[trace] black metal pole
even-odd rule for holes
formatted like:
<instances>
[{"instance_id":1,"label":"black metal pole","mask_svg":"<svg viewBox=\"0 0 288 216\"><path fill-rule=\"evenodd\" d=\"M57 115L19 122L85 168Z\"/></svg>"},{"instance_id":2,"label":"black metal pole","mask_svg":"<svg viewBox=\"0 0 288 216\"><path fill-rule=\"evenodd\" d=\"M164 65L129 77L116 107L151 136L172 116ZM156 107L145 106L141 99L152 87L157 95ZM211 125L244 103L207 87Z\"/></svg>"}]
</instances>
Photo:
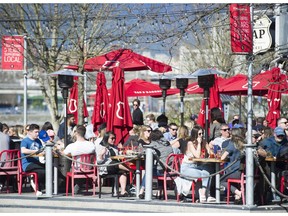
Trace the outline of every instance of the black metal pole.
<instances>
[{"instance_id":1,"label":"black metal pole","mask_svg":"<svg viewBox=\"0 0 288 216\"><path fill-rule=\"evenodd\" d=\"M59 184L60 186L59 191L63 192L62 189L65 188L66 176L66 175L70 168L71 164L71 162L67 159L64 157L60 157L59 162ZM64 102L64 147L65 149L68 144L68 133L67 116L67 106L68 92L68 88L62 88L62 95Z\"/></svg>"},{"instance_id":2,"label":"black metal pole","mask_svg":"<svg viewBox=\"0 0 288 216\"><path fill-rule=\"evenodd\" d=\"M181 102L180 106L181 105L180 110L181 112L180 111L181 121L181 126L185 125L184 124L184 98L185 92L183 88L181 88L180 91L180 104Z\"/></svg>"},{"instance_id":3,"label":"black metal pole","mask_svg":"<svg viewBox=\"0 0 288 216\"><path fill-rule=\"evenodd\" d=\"M205 108L205 138L208 143L209 141L209 136L208 132L209 124L209 115L208 117L209 109L209 88L204 88L204 92Z\"/></svg>"},{"instance_id":4,"label":"black metal pole","mask_svg":"<svg viewBox=\"0 0 288 216\"><path fill-rule=\"evenodd\" d=\"M167 91L166 89L162 89L163 104L163 113L165 116L165 112L166 106L165 108L166 104L166 99L167 93L166 95Z\"/></svg>"}]
</instances>

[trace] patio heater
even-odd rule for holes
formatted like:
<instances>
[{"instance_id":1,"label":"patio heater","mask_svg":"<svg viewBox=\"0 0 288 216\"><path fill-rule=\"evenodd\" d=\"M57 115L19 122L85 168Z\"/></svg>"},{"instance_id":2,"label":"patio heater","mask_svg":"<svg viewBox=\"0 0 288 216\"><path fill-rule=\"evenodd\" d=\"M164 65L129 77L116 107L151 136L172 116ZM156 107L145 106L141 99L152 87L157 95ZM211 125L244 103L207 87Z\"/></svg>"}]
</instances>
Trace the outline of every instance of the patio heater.
<instances>
[{"instance_id":1,"label":"patio heater","mask_svg":"<svg viewBox=\"0 0 288 216\"><path fill-rule=\"evenodd\" d=\"M58 85L61 90L62 95L64 102L64 149L68 144L67 133L68 129L67 122L67 102L69 91L69 89L73 87L74 81L74 77L77 76L84 76L72 70L68 69L64 69L64 70L57 71L50 74L50 76L58 76ZM70 161L64 157L60 157L59 160L59 170L61 174L60 178L61 180L60 184L64 182L65 184L65 180L66 174L70 169Z\"/></svg>"},{"instance_id":2,"label":"patio heater","mask_svg":"<svg viewBox=\"0 0 288 216\"><path fill-rule=\"evenodd\" d=\"M184 102L185 90L188 86L188 78L176 78L176 86L179 90L180 88L180 105L181 105L180 110L181 112L180 111L181 121L181 126L185 125L184 124Z\"/></svg>"},{"instance_id":3,"label":"patio heater","mask_svg":"<svg viewBox=\"0 0 288 216\"><path fill-rule=\"evenodd\" d=\"M165 116L165 107L167 94L167 90L170 89L171 85L171 80L169 79L159 79L159 86L162 90L163 104L163 112L162 112Z\"/></svg>"},{"instance_id":4,"label":"patio heater","mask_svg":"<svg viewBox=\"0 0 288 216\"><path fill-rule=\"evenodd\" d=\"M209 108L209 92L210 94L209 88L210 88L214 85L215 79L215 78L214 74L212 74L208 75L198 76L198 83L199 87L204 89L204 93L205 107L205 138L208 143L209 139L208 130L209 124L209 120L208 116Z\"/></svg>"}]
</instances>

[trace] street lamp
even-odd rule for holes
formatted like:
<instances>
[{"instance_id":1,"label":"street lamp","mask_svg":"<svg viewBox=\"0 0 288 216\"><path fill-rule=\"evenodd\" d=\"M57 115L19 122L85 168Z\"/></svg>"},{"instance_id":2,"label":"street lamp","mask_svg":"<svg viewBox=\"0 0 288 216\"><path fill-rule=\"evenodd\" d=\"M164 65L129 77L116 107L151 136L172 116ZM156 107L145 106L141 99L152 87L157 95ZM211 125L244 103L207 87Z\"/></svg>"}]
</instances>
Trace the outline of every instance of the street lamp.
<instances>
[{"instance_id":1,"label":"street lamp","mask_svg":"<svg viewBox=\"0 0 288 216\"><path fill-rule=\"evenodd\" d=\"M208 143L209 138L208 131L209 120L208 116L209 106L209 93L210 93L209 89L214 85L215 81L215 74L227 74L227 73L220 71L212 69L200 69L191 74L193 75L197 77L198 77L198 83L199 87L203 88L204 92L205 108L205 138Z\"/></svg>"},{"instance_id":2,"label":"street lamp","mask_svg":"<svg viewBox=\"0 0 288 216\"><path fill-rule=\"evenodd\" d=\"M162 90L163 104L163 113L165 116L165 106L167 94L167 90L170 89L171 85L171 80L169 79L159 79L159 86Z\"/></svg>"},{"instance_id":3,"label":"street lamp","mask_svg":"<svg viewBox=\"0 0 288 216\"><path fill-rule=\"evenodd\" d=\"M50 74L48 75L53 76L58 76L58 85L61 89L62 96L64 101L64 149L68 144L67 133L68 129L67 120L67 105L68 93L69 88L72 88L74 83L74 77L78 76L84 76L70 69L62 69L64 70L57 71ZM69 170L70 169L69 162L65 157L61 157L59 163L60 161L60 164L59 169L62 175L62 177L66 176L66 174ZM65 181L65 178L61 180Z\"/></svg>"}]
</instances>

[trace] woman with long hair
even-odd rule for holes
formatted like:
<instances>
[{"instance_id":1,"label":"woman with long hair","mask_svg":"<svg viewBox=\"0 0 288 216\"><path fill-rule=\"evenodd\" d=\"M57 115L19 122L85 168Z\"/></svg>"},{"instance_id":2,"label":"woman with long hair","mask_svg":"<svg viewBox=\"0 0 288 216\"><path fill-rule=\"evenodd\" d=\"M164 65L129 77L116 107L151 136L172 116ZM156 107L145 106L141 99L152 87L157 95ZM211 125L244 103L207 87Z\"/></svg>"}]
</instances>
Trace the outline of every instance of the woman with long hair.
<instances>
[{"instance_id":1,"label":"woman with long hair","mask_svg":"<svg viewBox=\"0 0 288 216\"><path fill-rule=\"evenodd\" d=\"M218 107L215 107L211 109L210 120L211 120L210 127L210 136L209 134L210 140L212 140L216 138L221 136L221 131L220 133L222 123L226 123L224 117L223 119L223 115L221 111Z\"/></svg>"},{"instance_id":2,"label":"woman with long hair","mask_svg":"<svg viewBox=\"0 0 288 216\"><path fill-rule=\"evenodd\" d=\"M245 164L245 157L241 157L244 155L245 132L240 128L232 128L231 134L231 138L227 147L221 157L221 160L225 160L229 155L229 161L227 165L228 167L231 163L235 163L229 167L226 171L225 175L221 177L220 181L222 186L226 187L227 189L227 179L240 179L241 175L243 171L243 166L241 165ZM235 186L231 185L231 192L235 194L235 203L237 203L241 202L242 198L241 197L241 191L237 188Z\"/></svg>"},{"instance_id":3,"label":"woman with long hair","mask_svg":"<svg viewBox=\"0 0 288 216\"><path fill-rule=\"evenodd\" d=\"M124 164L122 164L111 166L114 163L118 163L118 161L113 161L110 156L114 156L118 155L118 151L115 146L115 144L116 136L114 132L110 131L109 131L104 134L104 135L102 140L99 145L96 146L97 164L103 165L104 164L109 166L104 166L99 168L99 174L101 175L114 174L121 173L121 175L119 179L121 189L121 193L120 196L124 197L128 196L128 192L126 191L127 179L127 172L129 172L130 171L128 167L124 166Z\"/></svg>"},{"instance_id":4,"label":"woman with long hair","mask_svg":"<svg viewBox=\"0 0 288 216\"><path fill-rule=\"evenodd\" d=\"M151 131L152 133L152 128L150 126L146 125L142 125L139 130L140 131L139 136L138 142L138 146L141 146L150 144L151 140L150 139Z\"/></svg>"},{"instance_id":5,"label":"woman with long hair","mask_svg":"<svg viewBox=\"0 0 288 216\"><path fill-rule=\"evenodd\" d=\"M189 141L181 146L181 151L184 155L184 158L182 162L180 171L183 176L189 177L194 179L195 180L199 179L197 178L202 178L202 186L199 190L199 196L200 202L211 202L215 202L215 198L209 196L206 200L206 195L209 190L209 172L205 170L200 166L196 165L198 164L194 162L190 159L196 158L200 158L201 156L201 152L202 146L206 146L205 142L203 140L203 130L200 126L196 125L198 126L193 127L191 131L191 136Z\"/></svg>"}]
</instances>

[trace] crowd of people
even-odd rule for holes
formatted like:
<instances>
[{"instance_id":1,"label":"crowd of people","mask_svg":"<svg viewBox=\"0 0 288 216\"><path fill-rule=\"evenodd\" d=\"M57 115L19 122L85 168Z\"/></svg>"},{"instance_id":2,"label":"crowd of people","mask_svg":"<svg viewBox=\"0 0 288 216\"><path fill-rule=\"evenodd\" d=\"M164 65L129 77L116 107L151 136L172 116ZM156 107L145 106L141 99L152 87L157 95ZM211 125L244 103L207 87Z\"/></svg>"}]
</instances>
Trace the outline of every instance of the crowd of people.
<instances>
[{"instance_id":1,"label":"crowd of people","mask_svg":"<svg viewBox=\"0 0 288 216\"><path fill-rule=\"evenodd\" d=\"M128 173L133 171L128 164L112 165L116 162L110 157L117 155L125 148L140 147L144 145L153 145L156 154L153 170L153 175L163 175L163 167L156 158L160 158L163 162L171 153L184 155L180 170L181 176L189 178L196 176L202 180L198 193L200 202L215 202L215 179L211 176L216 170L207 164L193 162L193 158L209 157L220 153L221 159L227 161L224 165L228 167L221 177L221 187L227 188L227 178L239 178L245 167L245 145L247 141L246 125L241 122L238 115L234 115L230 123L226 123L219 108L211 108L211 120L209 131L205 131L203 127L197 124L197 116L192 114L191 119L193 124L181 126L174 122L169 122L168 117L161 113L157 118L152 114L148 114L144 119L142 111L139 109L140 101L136 99L133 103L134 111L132 115L134 125L125 143L115 143L115 132L106 130L106 123L100 124L93 132L93 125L76 125L73 115L67 115L68 145L64 145L65 124L61 124L57 133L50 122L45 122L41 128L36 124L31 124L24 127L14 126L9 127L5 124L0 123L0 150L19 148L21 152L23 170L37 172L39 187L37 193L41 194L45 184L45 161L38 157L24 157L37 152L44 147L47 141L53 141L57 149L63 154L73 156L95 153L98 165L110 165L100 167L99 174L103 175L120 173L119 181L121 189L120 196L127 196ZM270 176L270 164L265 162L266 157L288 158L288 127L287 118L283 117L277 119L277 128L270 128L264 117L259 117L253 122L252 143L256 145L257 154L265 167L266 175ZM287 164L279 162L276 166L277 170L277 187L279 188L279 180L288 170ZM235 203L241 203L241 189L232 184L231 189L235 196ZM145 192L145 175L143 175L139 198L143 200ZM264 193L270 193L267 185L263 184L260 189ZM30 183L35 191L35 179L31 178ZM14 140L21 140L21 144L17 147ZM205 133L209 133L209 140L205 140ZM80 182L75 193L81 188ZM6 179L1 178L1 186Z\"/></svg>"}]
</instances>

